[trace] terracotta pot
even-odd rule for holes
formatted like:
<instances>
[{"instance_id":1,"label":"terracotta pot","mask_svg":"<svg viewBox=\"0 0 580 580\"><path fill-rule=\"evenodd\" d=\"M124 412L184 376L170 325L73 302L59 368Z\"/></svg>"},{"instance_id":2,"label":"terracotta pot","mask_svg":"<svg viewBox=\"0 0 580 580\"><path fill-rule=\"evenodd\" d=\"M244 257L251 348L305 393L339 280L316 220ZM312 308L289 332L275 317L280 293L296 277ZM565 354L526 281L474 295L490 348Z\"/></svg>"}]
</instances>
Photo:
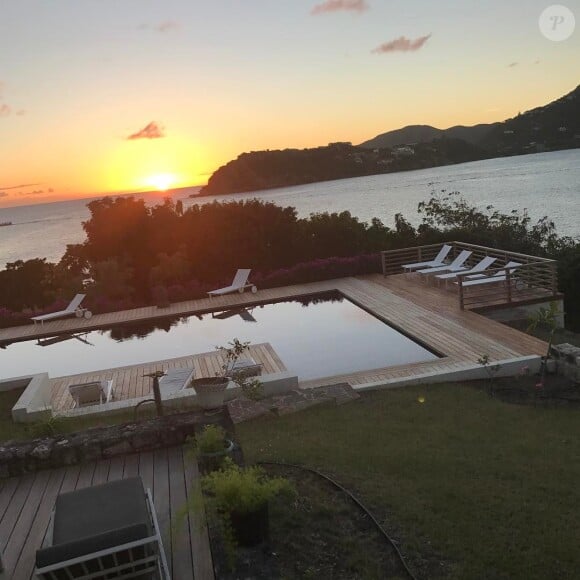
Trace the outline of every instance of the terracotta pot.
<instances>
[{"instance_id":1,"label":"terracotta pot","mask_svg":"<svg viewBox=\"0 0 580 580\"><path fill-rule=\"evenodd\" d=\"M205 378L194 379L191 383L191 388L195 389L197 395L196 402L203 409L214 409L222 407L224 404L225 391L229 382L229 378L221 377L211 377Z\"/></svg>"}]
</instances>

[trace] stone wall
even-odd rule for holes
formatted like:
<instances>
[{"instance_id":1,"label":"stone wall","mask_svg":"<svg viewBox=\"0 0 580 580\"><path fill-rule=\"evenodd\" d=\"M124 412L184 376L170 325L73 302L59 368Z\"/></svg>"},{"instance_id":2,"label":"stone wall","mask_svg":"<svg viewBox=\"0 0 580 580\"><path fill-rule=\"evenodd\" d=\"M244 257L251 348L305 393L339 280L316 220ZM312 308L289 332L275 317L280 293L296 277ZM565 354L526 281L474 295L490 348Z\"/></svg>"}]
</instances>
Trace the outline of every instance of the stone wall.
<instances>
[{"instance_id":1,"label":"stone wall","mask_svg":"<svg viewBox=\"0 0 580 580\"><path fill-rule=\"evenodd\" d=\"M567 343L556 345L552 345L550 352L551 356L555 359L558 374L565 376L578 383L580 383L580 348Z\"/></svg>"},{"instance_id":2,"label":"stone wall","mask_svg":"<svg viewBox=\"0 0 580 580\"><path fill-rule=\"evenodd\" d=\"M123 455L178 445L183 445L188 437L200 432L203 426L209 424L220 424L233 440L234 436L234 428L227 408L208 417L202 412L194 412L171 415L139 422L92 429L76 433L24 442L7 442L0 446L0 478L16 476L44 469L54 468Z\"/></svg>"}]
</instances>

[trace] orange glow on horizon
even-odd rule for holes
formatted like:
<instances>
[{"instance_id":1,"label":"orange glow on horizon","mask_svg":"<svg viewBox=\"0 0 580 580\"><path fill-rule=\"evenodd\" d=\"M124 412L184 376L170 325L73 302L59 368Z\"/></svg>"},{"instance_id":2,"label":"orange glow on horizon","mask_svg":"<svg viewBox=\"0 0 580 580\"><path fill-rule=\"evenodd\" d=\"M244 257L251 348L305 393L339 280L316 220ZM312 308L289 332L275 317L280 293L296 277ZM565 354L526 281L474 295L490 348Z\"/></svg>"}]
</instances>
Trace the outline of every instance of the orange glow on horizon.
<instances>
[{"instance_id":1,"label":"orange glow on horizon","mask_svg":"<svg viewBox=\"0 0 580 580\"><path fill-rule=\"evenodd\" d=\"M166 191L174 186L178 181L177 177L173 174L167 173L159 174L153 175L149 177L145 180L145 184L159 191Z\"/></svg>"}]
</instances>

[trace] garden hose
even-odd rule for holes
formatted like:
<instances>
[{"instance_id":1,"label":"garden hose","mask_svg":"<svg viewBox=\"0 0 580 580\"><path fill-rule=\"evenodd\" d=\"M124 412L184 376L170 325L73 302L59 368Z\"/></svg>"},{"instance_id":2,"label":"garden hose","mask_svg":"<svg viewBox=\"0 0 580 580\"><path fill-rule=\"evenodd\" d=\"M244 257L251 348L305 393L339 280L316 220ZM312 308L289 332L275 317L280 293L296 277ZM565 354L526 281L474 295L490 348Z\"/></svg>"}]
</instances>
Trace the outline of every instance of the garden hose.
<instances>
[{"instance_id":1,"label":"garden hose","mask_svg":"<svg viewBox=\"0 0 580 580\"><path fill-rule=\"evenodd\" d=\"M315 469L299 465L272 461L258 461L257 464L265 466L270 465L296 469L309 472L323 478L345 494L369 517L376 527L393 548L410 580L417 580L407 565L402 555L395 542L389 535L373 515L356 496L332 478Z\"/></svg>"}]
</instances>

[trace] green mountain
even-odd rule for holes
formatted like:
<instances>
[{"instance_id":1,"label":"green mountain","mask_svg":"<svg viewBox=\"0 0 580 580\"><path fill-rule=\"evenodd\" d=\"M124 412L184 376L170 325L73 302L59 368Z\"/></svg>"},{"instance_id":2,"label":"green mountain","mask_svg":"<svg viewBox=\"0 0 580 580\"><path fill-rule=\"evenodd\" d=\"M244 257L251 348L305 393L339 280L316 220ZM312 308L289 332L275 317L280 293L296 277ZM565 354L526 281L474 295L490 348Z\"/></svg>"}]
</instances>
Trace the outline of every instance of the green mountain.
<instances>
[{"instance_id":1,"label":"green mountain","mask_svg":"<svg viewBox=\"0 0 580 580\"><path fill-rule=\"evenodd\" d=\"M199 195L214 195L252 191L330 180L438 166L503 156L580 147L580 85L574 91L547 105L534 109L502 122L476 125L471 127L457 126L443 130L425 125L415 125L384 133L357 146L347 143L333 143L318 148L257 151L242 154L214 172L207 185L200 190Z\"/></svg>"},{"instance_id":2,"label":"green mountain","mask_svg":"<svg viewBox=\"0 0 580 580\"><path fill-rule=\"evenodd\" d=\"M364 148L372 149L397 146L403 144L427 143L442 138L461 139L473 145L479 146L493 154L514 154L526 152L535 148L541 150L559 149L577 146L574 142L574 136L580 134L580 85L566 95L544 106L533 109L508 120L490 124L480 124L473 126L456 126L446 129L440 129L427 125L414 125L381 134L359 145Z\"/></svg>"},{"instance_id":3,"label":"green mountain","mask_svg":"<svg viewBox=\"0 0 580 580\"><path fill-rule=\"evenodd\" d=\"M478 144L489 133L491 129L501 124L495 123L493 124L480 124L472 127L466 126L455 126L445 130L436 128L428 125L412 125L396 130L383 133L371 139L360 144L361 147L369 149L392 147L403 144L422 143L432 142L435 139L448 138L461 139L472 144Z\"/></svg>"}]
</instances>

